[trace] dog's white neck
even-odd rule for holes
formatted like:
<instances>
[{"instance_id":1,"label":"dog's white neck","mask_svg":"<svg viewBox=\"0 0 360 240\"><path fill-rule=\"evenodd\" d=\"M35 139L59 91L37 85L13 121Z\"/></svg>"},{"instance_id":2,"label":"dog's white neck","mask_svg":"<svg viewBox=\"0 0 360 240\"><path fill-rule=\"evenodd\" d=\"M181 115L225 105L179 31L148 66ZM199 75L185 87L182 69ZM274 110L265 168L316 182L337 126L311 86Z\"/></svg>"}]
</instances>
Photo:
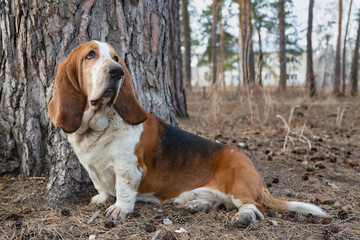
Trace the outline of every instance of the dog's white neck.
<instances>
[{"instance_id":1,"label":"dog's white neck","mask_svg":"<svg viewBox=\"0 0 360 240\"><path fill-rule=\"evenodd\" d=\"M141 173L138 169L138 160L135 154L135 148L139 141L143 130L143 124L135 125L130 125L122 119L113 107L109 107L102 115L97 111L92 116L90 112L85 112L83 116L83 123L87 125L81 126L86 131L80 134L78 132L68 135L68 139L81 163L89 173L99 194L116 196L116 186L115 181L119 181L115 178L121 178L130 174L131 179L137 179L133 181L136 188L125 194L132 194L136 197L136 190L141 178ZM125 179L121 185L127 182ZM121 172L123 168L125 172Z\"/></svg>"}]
</instances>

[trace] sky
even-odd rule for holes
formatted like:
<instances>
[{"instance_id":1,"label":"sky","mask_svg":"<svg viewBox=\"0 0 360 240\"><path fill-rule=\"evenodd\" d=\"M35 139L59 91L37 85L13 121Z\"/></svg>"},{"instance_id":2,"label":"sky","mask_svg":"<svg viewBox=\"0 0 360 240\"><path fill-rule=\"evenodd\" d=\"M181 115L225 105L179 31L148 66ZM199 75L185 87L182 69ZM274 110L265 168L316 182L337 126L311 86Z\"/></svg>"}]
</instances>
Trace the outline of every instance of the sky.
<instances>
[{"instance_id":1,"label":"sky","mask_svg":"<svg viewBox=\"0 0 360 240\"><path fill-rule=\"evenodd\" d=\"M325 42L321 40L325 33L329 33L331 37L330 44L335 45L337 37L338 10L338 0L315 0L313 15L313 33L312 40L314 49L318 48ZM201 12L214 1L210 0L197 0L195 1L190 1L190 8L194 9L197 13L192 15L190 20L192 31L192 37L196 37L200 41L202 46L195 48L195 53L200 54L204 52L206 48L206 39L201 36L202 29L201 28ZM309 0L293 0L294 5L293 12L295 16L295 23L298 34L298 42L305 50L306 44L306 34L307 28ZM237 4L233 4L230 8L230 1L224 0L225 4L223 14L228 16L229 10L235 15L227 21L231 27L228 29L234 36L238 37L239 33L238 10ZM352 9L348 33L348 41L352 44L356 37L357 27L356 15L359 11L360 7L360 0L353 0ZM343 0L343 22L342 26L344 36L348 13L350 0ZM264 30L263 35L263 39L265 39L263 48L267 51L277 51L277 46L271 40L271 38L266 41L266 33ZM333 21L333 24L327 31L319 29L321 25L326 25L329 21ZM257 41L255 34L254 36L254 41Z\"/></svg>"}]
</instances>

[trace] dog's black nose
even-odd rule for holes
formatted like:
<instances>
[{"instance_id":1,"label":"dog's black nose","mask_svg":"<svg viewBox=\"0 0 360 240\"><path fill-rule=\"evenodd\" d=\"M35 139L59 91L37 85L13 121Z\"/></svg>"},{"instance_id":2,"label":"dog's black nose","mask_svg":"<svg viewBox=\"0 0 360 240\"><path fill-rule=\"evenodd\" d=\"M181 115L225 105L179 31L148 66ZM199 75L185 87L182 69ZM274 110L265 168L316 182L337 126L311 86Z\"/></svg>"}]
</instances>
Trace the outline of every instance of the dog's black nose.
<instances>
[{"instance_id":1,"label":"dog's black nose","mask_svg":"<svg viewBox=\"0 0 360 240\"><path fill-rule=\"evenodd\" d=\"M108 73L111 78L112 79L116 81L116 80L120 80L123 76L124 75L124 71L122 67L118 65L112 65L108 67L107 70Z\"/></svg>"}]
</instances>

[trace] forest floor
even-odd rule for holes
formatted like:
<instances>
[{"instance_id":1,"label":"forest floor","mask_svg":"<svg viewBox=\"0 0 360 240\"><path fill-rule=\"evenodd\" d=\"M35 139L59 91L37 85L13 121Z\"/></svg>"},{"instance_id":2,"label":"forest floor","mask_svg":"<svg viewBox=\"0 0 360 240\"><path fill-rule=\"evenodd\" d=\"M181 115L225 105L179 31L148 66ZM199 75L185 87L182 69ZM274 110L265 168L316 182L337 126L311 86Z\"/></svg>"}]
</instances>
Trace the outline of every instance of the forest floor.
<instances>
[{"instance_id":1,"label":"forest floor","mask_svg":"<svg viewBox=\"0 0 360 240\"><path fill-rule=\"evenodd\" d=\"M247 229L238 229L231 224L231 218L237 212L222 209L192 214L168 204L160 205L137 203L134 210L125 221L112 221L104 217L104 212L107 206L93 206L88 204L89 199L84 200L84 204L53 207L45 204L43 199L46 186L46 177L24 179L7 177L0 178L0 239L230 239L360 239L360 98L343 97L337 98L321 95L314 99L304 98L302 92L291 90L285 95L280 96L269 92L260 94L255 92L239 94L235 89L225 92L213 105L209 99L203 97L204 93L200 90L187 94L189 119L179 119L180 126L186 130L204 137L231 145L249 156L261 174L273 196L287 200L313 203L322 207L330 216L322 218L302 215L291 212L265 209L265 220L251 224ZM99 209L99 214L93 222L87 223ZM214 104L219 108L219 114L213 114ZM287 133L289 133L285 151L284 143Z\"/></svg>"}]
</instances>

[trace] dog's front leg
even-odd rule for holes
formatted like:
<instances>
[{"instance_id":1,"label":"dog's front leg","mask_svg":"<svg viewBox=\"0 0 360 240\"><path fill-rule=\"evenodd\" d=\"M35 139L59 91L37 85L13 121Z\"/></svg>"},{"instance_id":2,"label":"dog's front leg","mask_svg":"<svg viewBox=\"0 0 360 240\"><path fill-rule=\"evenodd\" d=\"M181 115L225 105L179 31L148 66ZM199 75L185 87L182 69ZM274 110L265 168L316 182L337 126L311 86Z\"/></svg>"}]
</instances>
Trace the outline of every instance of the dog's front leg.
<instances>
[{"instance_id":1,"label":"dog's front leg","mask_svg":"<svg viewBox=\"0 0 360 240\"><path fill-rule=\"evenodd\" d=\"M137 159L134 155L130 155L123 161L118 161L114 166L114 170L116 179L115 184L116 196L116 200L115 204L111 205L106 211L106 217L107 217L113 220L125 219L126 215L134 209L134 205L136 200L138 186L139 186L141 178L141 173L137 167Z\"/></svg>"}]
</instances>

